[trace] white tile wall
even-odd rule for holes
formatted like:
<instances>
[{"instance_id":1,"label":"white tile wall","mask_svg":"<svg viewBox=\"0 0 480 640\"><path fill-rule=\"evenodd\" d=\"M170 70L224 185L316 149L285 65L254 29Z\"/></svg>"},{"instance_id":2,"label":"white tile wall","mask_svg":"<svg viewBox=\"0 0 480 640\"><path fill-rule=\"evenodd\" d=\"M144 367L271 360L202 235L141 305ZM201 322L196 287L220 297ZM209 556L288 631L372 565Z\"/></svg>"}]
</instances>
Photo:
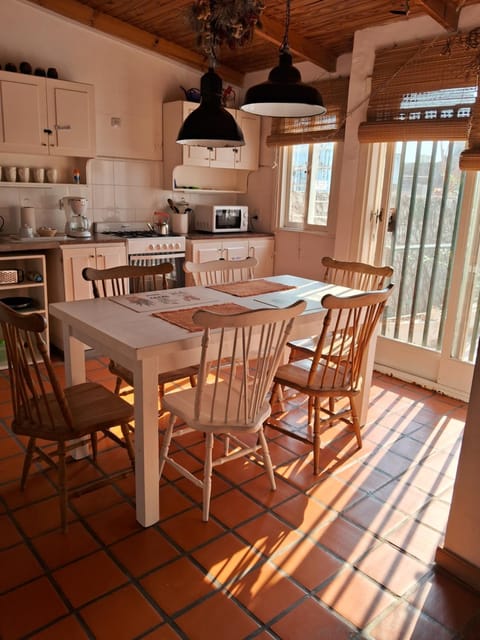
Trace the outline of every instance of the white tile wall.
<instances>
[{"instance_id":1,"label":"white tile wall","mask_svg":"<svg viewBox=\"0 0 480 640\"><path fill-rule=\"evenodd\" d=\"M20 207L32 205L35 209L37 226L51 226L63 233L65 222L65 216L59 205L60 199L65 196L77 196L86 197L89 201L88 217L93 221L152 221L154 211L169 211L167 199L171 198L175 201L180 201L183 194L161 189L162 173L162 163L158 161L98 158L87 161L86 172L88 185L62 184L45 184L41 187L23 187L19 185L8 186L4 183L0 183L0 214L5 220L4 228L0 233L6 235L18 232L20 224ZM198 203L219 204L234 204L236 200L233 194L212 195L200 194L186 194L185 198L194 209Z\"/></svg>"}]
</instances>

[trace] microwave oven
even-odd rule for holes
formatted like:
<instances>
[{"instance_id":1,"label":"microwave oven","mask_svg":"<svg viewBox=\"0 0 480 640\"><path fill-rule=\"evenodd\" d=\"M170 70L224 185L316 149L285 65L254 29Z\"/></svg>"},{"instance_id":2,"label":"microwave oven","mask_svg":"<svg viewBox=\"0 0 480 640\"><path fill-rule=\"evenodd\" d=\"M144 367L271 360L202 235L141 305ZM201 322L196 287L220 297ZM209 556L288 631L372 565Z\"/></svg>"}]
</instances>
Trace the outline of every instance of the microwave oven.
<instances>
[{"instance_id":1,"label":"microwave oven","mask_svg":"<svg viewBox=\"0 0 480 640\"><path fill-rule=\"evenodd\" d=\"M248 229L248 207L236 205L196 205L194 216L196 230L213 233L238 232L246 232Z\"/></svg>"}]
</instances>

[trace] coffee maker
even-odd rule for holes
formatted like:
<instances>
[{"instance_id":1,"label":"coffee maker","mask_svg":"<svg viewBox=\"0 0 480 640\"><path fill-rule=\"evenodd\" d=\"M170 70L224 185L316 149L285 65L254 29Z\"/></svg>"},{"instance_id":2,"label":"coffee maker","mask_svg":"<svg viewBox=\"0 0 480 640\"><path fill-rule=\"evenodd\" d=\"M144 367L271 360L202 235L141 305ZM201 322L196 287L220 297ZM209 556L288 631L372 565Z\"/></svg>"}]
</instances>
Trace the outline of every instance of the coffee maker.
<instances>
[{"instance_id":1,"label":"coffee maker","mask_svg":"<svg viewBox=\"0 0 480 640\"><path fill-rule=\"evenodd\" d=\"M65 233L67 236L81 238L91 238L90 221L86 215L88 205L88 201L86 198L78 197L65 197L60 199L60 208L64 210L66 216Z\"/></svg>"}]
</instances>

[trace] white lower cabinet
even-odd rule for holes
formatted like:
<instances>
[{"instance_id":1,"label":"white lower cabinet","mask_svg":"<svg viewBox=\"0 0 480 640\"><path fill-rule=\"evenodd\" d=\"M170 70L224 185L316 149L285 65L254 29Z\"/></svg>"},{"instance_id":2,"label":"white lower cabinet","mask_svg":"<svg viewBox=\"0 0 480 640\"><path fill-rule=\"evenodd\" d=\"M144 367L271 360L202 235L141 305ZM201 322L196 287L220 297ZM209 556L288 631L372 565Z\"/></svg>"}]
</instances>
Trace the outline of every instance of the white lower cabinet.
<instances>
[{"instance_id":1,"label":"white lower cabinet","mask_svg":"<svg viewBox=\"0 0 480 640\"><path fill-rule=\"evenodd\" d=\"M249 256L255 257L258 262L255 272L255 277L265 277L273 275L274 257L274 239L271 235L266 237L244 238L235 237L234 238L187 240L186 255L186 259L196 263L200 263L215 260L225 259L226 260L239 260L244 259ZM193 280L189 274L186 274L186 286L193 285Z\"/></svg>"},{"instance_id":2,"label":"white lower cabinet","mask_svg":"<svg viewBox=\"0 0 480 640\"><path fill-rule=\"evenodd\" d=\"M0 255L0 299L9 298L17 299L18 306L17 311L26 314L37 312L41 313L46 319L46 329L45 338L48 348L49 342L49 329L47 307L47 282L45 256L41 255L20 254L16 255ZM0 368L5 369L7 365L5 343L0 330Z\"/></svg>"},{"instance_id":3,"label":"white lower cabinet","mask_svg":"<svg viewBox=\"0 0 480 640\"><path fill-rule=\"evenodd\" d=\"M102 269L127 264L127 252L125 243L101 243L103 244L73 245L63 246L53 252L49 257L47 263L49 278L51 283L49 295L50 302L67 301L93 298L91 283L84 280L82 276L82 270L86 267ZM52 317L51 322L51 340L54 345L63 350L63 338L61 324Z\"/></svg>"}]
</instances>

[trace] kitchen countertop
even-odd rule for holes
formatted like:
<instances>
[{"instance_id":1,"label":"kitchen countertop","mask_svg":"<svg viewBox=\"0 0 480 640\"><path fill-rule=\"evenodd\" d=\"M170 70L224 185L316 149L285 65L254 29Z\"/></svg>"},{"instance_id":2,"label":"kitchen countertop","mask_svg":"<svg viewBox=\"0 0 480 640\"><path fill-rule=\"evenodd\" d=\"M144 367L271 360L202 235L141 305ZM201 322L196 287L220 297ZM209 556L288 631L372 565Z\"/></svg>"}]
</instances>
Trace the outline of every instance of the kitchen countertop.
<instances>
[{"instance_id":1,"label":"kitchen countertop","mask_svg":"<svg viewBox=\"0 0 480 640\"><path fill-rule=\"evenodd\" d=\"M92 234L91 238L73 238L62 235L52 237L39 237L23 239L13 239L12 236L0 236L0 253L41 251L59 248L61 245L111 243L125 242L126 239L102 234ZM220 233L216 234L201 232L193 232L186 235L186 239L195 240L205 240L243 238L270 237L274 235L270 233L251 232L239 233Z\"/></svg>"}]
</instances>

